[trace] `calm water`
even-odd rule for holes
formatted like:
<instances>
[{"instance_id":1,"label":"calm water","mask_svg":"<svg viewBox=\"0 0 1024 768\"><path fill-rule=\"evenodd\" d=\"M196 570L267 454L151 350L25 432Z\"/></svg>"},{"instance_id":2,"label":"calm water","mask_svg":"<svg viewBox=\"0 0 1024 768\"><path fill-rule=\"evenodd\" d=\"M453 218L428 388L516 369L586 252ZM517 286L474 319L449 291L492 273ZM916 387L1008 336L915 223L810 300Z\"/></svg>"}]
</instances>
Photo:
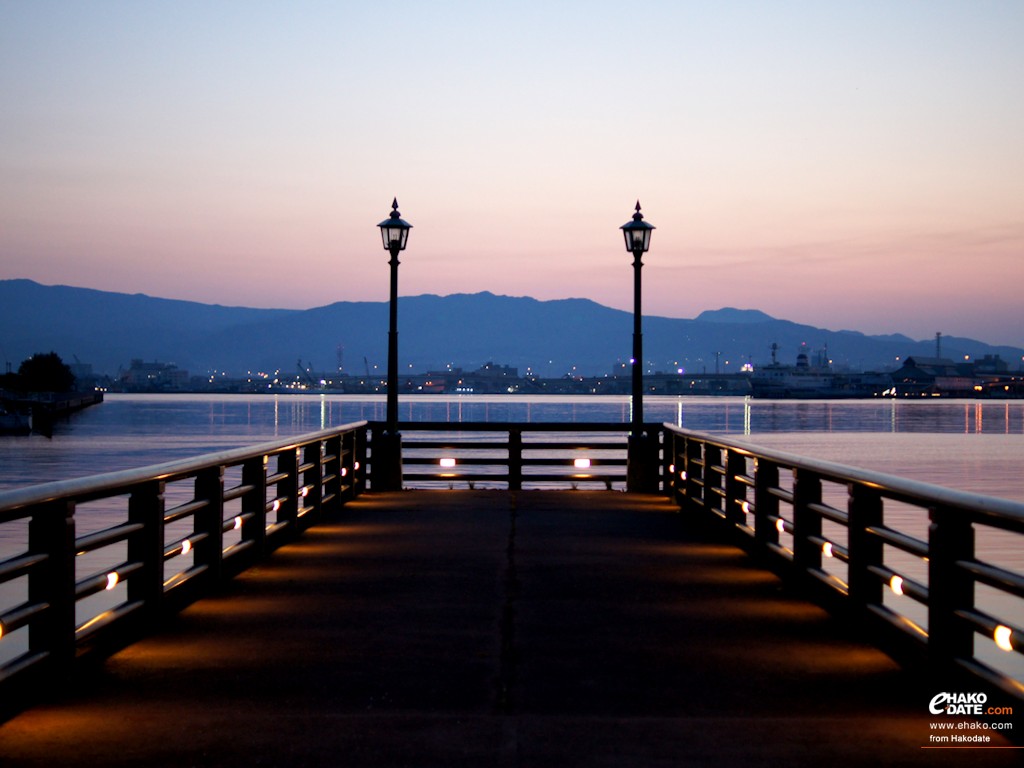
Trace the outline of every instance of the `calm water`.
<instances>
[{"instance_id":1,"label":"calm water","mask_svg":"<svg viewBox=\"0 0 1024 768\"><path fill-rule=\"evenodd\" d=\"M887 472L960 489L1024 501L1024 401L770 401L739 398L646 397L645 419L744 439L790 452ZM53 436L0 437L0 490L161 462L303 433L363 419L384 419L384 397L293 395L115 395L57 425ZM629 422L629 397L418 396L400 400L400 419L413 421Z\"/></svg>"}]
</instances>

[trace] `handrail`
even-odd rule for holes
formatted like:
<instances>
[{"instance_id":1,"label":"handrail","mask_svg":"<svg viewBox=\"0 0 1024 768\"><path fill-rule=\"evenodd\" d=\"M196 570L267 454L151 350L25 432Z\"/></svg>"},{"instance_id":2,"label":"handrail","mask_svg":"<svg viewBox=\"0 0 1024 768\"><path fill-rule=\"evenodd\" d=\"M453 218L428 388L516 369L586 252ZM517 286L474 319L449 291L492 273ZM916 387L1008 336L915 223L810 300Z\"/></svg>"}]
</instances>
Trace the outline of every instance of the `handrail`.
<instances>
[{"instance_id":1,"label":"handrail","mask_svg":"<svg viewBox=\"0 0 1024 768\"><path fill-rule=\"evenodd\" d=\"M1024 577L992 561L984 545L998 537L1018 536L1024 551L1024 504L946 488L882 473L800 456L665 424L664 468L667 492L686 514L704 512L728 525L736 541L776 570L796 579L829 607L873 623L883 645L902 657L926 661L938 669L954 671L1024 701L1024 682L1005 652L1024 654L1024 625L1020 624L1019 602L1024 596ZM987 588L983 601L978 597L978 585ZM919 534L905 530L907 526L925 529Z\"/></svg>"},{"instance_id":2,"label":"handrail","mask_svg":"<svg viewBox=\"0 0 1024 768\"><path fill-rule=\"evenodd\" d=\"M365 420L330 429L156 465L37 485L0 493L0 525L7 526L6 549L23 547L0 559L0 648L0 690L64 671L76 657L98 647L115 647L146 630L163 614L192 602L366 489L367 453Z\"/></svg>"}]
</instances>

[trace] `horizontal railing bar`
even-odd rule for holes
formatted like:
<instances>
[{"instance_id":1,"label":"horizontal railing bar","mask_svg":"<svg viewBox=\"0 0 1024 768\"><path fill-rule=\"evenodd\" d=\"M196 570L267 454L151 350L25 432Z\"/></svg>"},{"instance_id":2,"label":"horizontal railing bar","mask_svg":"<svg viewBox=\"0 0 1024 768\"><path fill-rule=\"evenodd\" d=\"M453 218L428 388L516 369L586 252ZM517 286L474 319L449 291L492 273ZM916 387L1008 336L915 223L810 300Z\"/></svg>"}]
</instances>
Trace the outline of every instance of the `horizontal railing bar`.
<instances>
[{"instance_id":1,"label":"horizontal railing bar","mask_svg":"<svg viewBox=\"0 0 1024 768\"><path fill-rule=\"evenodd\" d=\"M816 513L820 516L831 521L844 525L848 524L848 514L844 511L823 503L813 502L807 505L810 510Z\"/></svg>"},{"instance_id":2,"label":"horizontal railing bar","mask_svg":"<svg viewBox=\"0 0 1024 768\"><path fill-rule=\"evenodd\" d=\"M194 533L176 542L169 545L165 545L163 556L165 560L181 555L186 541L189 542L190 549L199 543L207 539L210 534L203 532L198 533Z\"/></svg>"},{"instance_id":3,"label":"horizontal railing bar","mask_svg":"<svg viewBox=\"0 0 1024 768\"><path fill-rule=\"evenodd\" d=\"M145 602L137 600L130 602L126 602L104 612L93 618L76 628L75 633L77 642L83 642L108 627L143 608Z\"/></svg>"},{"instance_id":4,"label":"horizontal railing bar","mask_svg":"<svg viewBox=\"0 0 1024 768\"><path fill-rule=\"evenodd\" d=\"M38 553L28 553L23 555L10 558L0 565L0 583L11 581L24 575L37 566L47 561L48 557L46 554Z\"/></svg>"},{"instance_id":5,"label":"horizontal railing bar","mask_svg":"<svg viewBox=\"0 0 1024 768\"><path fill-rule=\"evenodd\" d=\"M620 422L451 422L439 421L409 422L399 421L398 426L399 432L430 431L455 432L519 432L523 433L534 432L603 432L627 434L632 430L631 424ZM644 430L656 430L662 427L656 423L644 423ZM383 426L384 422L366 422L371 427L378 425Z\"/></svg>"},{"instance_id":6,"label":"horizontal railing bar","mask_svg":"<svg viewBox=\"0 0 1024 768\"><path fill-rule=\"evenodd\" d=\"M505 467L509 466L507 460L496 459L491 457L459 456L456 460L456 466L465 465ZM556 459L524 458L519 462L523 466L559 466L574 467L574 458ZM625 458L610 458L586 457L592 466L626 466L627 462ZM403 457L403 463L407 465L427 466L432 465L437 467L440 460L436 457Z\"/></svg>"},{"instance_id":7,"label":"horizontal railing bar","mask_svg":"<svg viewBox=\"0 0 1024 768\"><path fill-rule=\"evenodd\" d=\"M223 494L223 501L226 502L240 498L255 489L255 486L248 484L240 485L225 490Z\"/></svg>"},{"instance_id":8,"label":"horizontal railing bar","mask_svg":"<svg viewBox=\"0 0 1024 768\"><path fill-rule=\"evenodd\" d=\"M403 440L403 452L409 450L461 450L471 451L494 450L507 451L510 447L508 441L489 441L485 442L445 440ZM524 452L553 451L586 451L595 450L625 452L627 445L625 441L607 442L582 441L574 440L573 441L536 443L523 441L520 448Z\"/></svg>"},{"instance_id":9,"label":"horizontal railing bar","mask_svg":"<svg viewBox=\"0 0 1024 768\"><path fill-rule=\"evenodd\" d=\"M405 479L415 481L436 481L440 482L470 480L477 481L485 481L508 484L509 480L508 474L467 473L451 472L453 473L405 473ZM525 473L520 477L523 483L543 481L554 482L578 481L583 482L592 481L596 482L613 481L625 481L626 474L569 474L543 473L529 474Z\"/></svg>"},{"instance_id":10,"label":"horizontal railing bar","mask_svg":"<svg viewBox=\"0 0 1024 768\"><path fill-rule=\"evenodd\" d=\"M76 553L81 554L99 549L125 540L132 534L142 531L144 527L142 523L125 522L115 526L76 538Z\"/></svg>"},{"instance_id":11,"label":"horizontal railing bar","mask_svg":"<svg viewBox=\"0 0 1024 768\"><path fill-rule=\"evenodd\" d=\"M878 604L872 604L867 607L871 613L882 620L905 636L914 640L922 651L927 647L928 633L910 619L885 606Z\"/></svg>"},{"instance_id":12,"label":"horizontal railing bar","mask_svg":"<svg viewBox=\"0 0 1024 768\"><path fill-rule=\"evenodd\" d=\"M239 523L235 521L246 522L254 517L254 513L250 512L243 512L226 519L222 521L222 532L226 532L235 528Z\"/></svg>"},{"instance_id":13,"label":"horizontal railing bar","mask_svg":"<svg viewBox=\"0 0 1024 768\"><path fill-rule=\"evenodd\" d=\"M35 617L47 611L50 607L48 603L42 602L33 602L31 603L24 603L15 607L0 615L0 625L3 629L3 634L7 634L16 630L26 625Z\"/></svg>"},{"instance_id":14,"label":"horizontal railing bar","mask_svg":"<svg viewBox=\"0 0 1024 768\"><path fill-rule=\"evenodd\" d=\"M172 523L192 515L196 512L208 507L210 503L208 499L198 499L174 507L165 511L164 518L165 523Z\"/></svg>"},{"instance_id":15,"label":"horizontal railing bar","mask_svg":"<svg viewBox=\"0 0 1024 768\"><path fill-rule=\"evenodd\" d=\"M992 635L999 626L1006 626L1014 634L1018 636L1024 635L1024 630L1006 620L1001 620L975 608L970 610L960 610L956 612L957 617L971 625L976 630L981 630L983 634ZM1013 647L1014 651L1024 655L1024 643Z\"/></svg>"},{"instance_id":16,"label":"horizontal railing bar","mask_svg":"<svg viewBox=\"0 0 1024 768\"><path fill-rule=\"evenodd\" d=\"M194 564L188 568L175 574L163 583L164 592L168 593L197 577L208 570L207 564L199 564Z\"/></svg>"},{"instance_id":17,"label":"horizontal railing bar","mask_svg":"<svg viewBox=\"0 0 1024 768\"><path fill-rule=\"evenodd\" d=\"M108 575L115 572L119 583L132 574L142 569L144 563L137 562L125 562L115 567L94 574L76 582L75 587L75 598L78 600L108 589Z\"/></svg>"},{"instance_id":18,"label":"horizontal railing bar","mask_svg":"<svg viewBox=\"0 0 1024 768\"><path fill-rule=\"evenodd\" d=\"M999 589L1024 599L1024 577L1008 570L977 561L957 561L956 566L973 576L976 581Z\"/></svg>"},{"instance_id":19,"label":"horizontal railing bar","mask_svg":"<svg viewBox=\"0 0 1024 768\"><path fill-rule=\"evenodd\" d=\"M905 552L923 558L927 558L929 554L929 548L927 542L894 530L885 526L873 526L866 529L868 534L878 537L883 541Z\"/></svg>"}]
</instances>

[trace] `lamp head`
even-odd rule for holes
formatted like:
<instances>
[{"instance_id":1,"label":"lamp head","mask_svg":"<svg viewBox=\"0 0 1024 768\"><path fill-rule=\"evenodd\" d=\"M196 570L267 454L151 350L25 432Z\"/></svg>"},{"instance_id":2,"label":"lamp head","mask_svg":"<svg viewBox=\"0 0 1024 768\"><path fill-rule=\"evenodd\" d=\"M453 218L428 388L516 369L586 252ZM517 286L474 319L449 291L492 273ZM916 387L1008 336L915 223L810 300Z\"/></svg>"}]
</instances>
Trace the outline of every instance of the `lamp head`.
<instances>
[{"instance_id":1,"label":"lamp head","mask_svg":"<svg viewBox=\"0 0 1024 768\"><path fill-rule=\"evenodd\" d=\"M626 250L633 254L647 252L650 245L651 232L655 227L643 221L643 217L639 201L637 201L635 211L631 221L621 226L624 234Z\"/></svg>"},{"instance_id":2,"label":"lamp head","mask_svg":"<svg viewBox=\"0 0 1024 768\"><path fill-rule=\"evenodd\" d=\"M404 250L406 246L409 232L413 226L402 219L398 210L397 198L395 197L389 218L377 225L381 230L384 250L395 252Z\"/></svg>"}]
</instances>

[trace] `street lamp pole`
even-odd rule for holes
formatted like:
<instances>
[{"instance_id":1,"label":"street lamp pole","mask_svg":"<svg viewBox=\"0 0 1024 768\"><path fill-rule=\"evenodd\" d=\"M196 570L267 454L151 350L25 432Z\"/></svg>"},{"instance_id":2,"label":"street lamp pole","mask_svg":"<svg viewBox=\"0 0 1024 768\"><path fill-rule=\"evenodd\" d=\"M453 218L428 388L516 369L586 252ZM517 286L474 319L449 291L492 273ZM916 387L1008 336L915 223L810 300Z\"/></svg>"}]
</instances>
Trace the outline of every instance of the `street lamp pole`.
<instances>
[{"instance_id":1,"label":"street lamp pole","mask_svg":"<svg viewBox=\"0 0 1024 768\"><path fill-rule=\"evenodd\" d=\"M398 430L398 342L397 317L398 253L405 249L411 224L401 219L396 198L394 198L389 218L379 224L384 247L390 254L390 280L386 422L386 431L380 437L380 444L374 446L374 452L381 462L374 465L374 478L379 488L385 490L400 490L402 485L401 448L401 436Z\"/></svg>"},{"instance_id":2,"label":"street lamp pole","mask_svg":"<svg viewBox=\"0 0 1024 768\"><path fill-rule=\"evenodd\" d=\"M633 253L634 283L634 315L632 349L632 409L631 429L628 448L627 490L644 491L651 490L653 467L649 465L653 460L652 452L643 428L643 359L642 326L642 282L641 278L642 256L649 249L651 233L655 227L643 221L640 204L637 200L635 211L631 221L622 226L627 251Z\"/></svg>"}]
</instances>

